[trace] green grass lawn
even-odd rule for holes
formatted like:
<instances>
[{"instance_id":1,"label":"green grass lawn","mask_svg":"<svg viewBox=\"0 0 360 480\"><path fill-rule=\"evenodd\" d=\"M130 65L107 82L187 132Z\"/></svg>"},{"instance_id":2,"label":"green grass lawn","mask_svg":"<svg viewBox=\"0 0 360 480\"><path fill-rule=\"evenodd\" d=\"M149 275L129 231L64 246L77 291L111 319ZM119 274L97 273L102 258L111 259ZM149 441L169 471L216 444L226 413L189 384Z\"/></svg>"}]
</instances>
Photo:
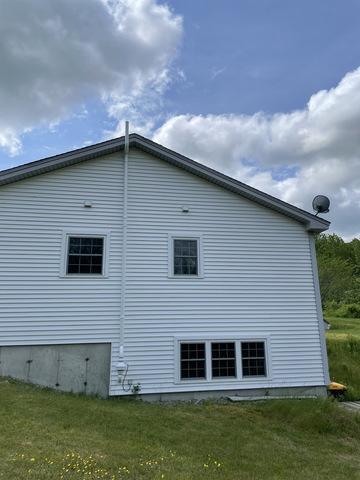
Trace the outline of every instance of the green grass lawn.
<instances>
[{"instance_id":1,"label":"green grass lawn","mask_svg":"<svg viewBox=\"0 0 360 480\"><path fill-rule=\"evenodd\" d=\"M329 400L288 400L241 404L223 404L207 403L199 405L189 404L165 405L143 403L139 401L115 399L105 400L54 392L2 379L0 386L0 477L7 480L36 479L164 479L247 479L360 479L360 416L348 412Z\"/></svg>"},{"instance_id":2,"label":"green grass lawn","mask_svg":"<svg viewBox=\"0 0 360 480\"><path fill-rule=\"evenodd\" d=\"M331 329L326 333L331 380L344 384L348 387L348 391L346 395L347 399L352 400L360 400L360 319L334 318L326 317L331 325Z\"/></svg>"},{"instance_id":3,"label":"green grass lawn","mask_svg":"<svg viewBox=\"0 0 360 480\"><path fill-rule=\"evenodd\" d=\"M327 339L340 339L347 338L349 335L356 338L360 341L360 319L339 318L333 317L329 317L325 315L326 320L330 323L331 327L327 332Z\"/></svg>"}]
</instances>

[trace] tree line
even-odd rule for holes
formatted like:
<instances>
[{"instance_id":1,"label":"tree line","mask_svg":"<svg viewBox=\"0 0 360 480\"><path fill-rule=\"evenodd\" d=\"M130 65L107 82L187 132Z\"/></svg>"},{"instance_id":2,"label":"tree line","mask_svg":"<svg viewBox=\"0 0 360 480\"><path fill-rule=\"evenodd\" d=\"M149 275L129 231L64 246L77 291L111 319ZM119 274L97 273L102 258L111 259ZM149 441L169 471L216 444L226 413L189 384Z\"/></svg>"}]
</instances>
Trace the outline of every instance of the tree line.
<instances>
[{"instance_id":1,"label":"tree line","mask_svg":"<svg viewBox=\"0 0 360 480\"><path fill-rule=\"evenodd\" d=\"M360 316L360 239L354 239L350 242L345 242L342 238L335 234L328 235L321 234L316 237L316 247L322 303L324 308L333 311L339 309L339 316ZM345 313L349 310L349 315Z\"/></svg>"}]
</instances>

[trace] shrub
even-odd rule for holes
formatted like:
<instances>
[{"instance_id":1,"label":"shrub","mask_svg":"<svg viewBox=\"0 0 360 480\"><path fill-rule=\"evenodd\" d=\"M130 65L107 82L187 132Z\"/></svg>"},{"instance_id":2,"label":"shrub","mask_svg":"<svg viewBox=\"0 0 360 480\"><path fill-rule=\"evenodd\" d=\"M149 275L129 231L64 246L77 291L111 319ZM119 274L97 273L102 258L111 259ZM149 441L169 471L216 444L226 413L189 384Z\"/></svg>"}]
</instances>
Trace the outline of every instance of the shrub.
<instances>
[{"instance_id":1,"label":"shrub","mask_svg":"<svg viewBox=\"0 0 360 480\"><path fill-rule=\"evenodd\" d=\"M333 311L333 315L337 317L346 318L360 318L360 304L343 304Z\"/></svg>"},{"instance_id":2,"label":"shrub","mask_svg":"<svg viewBox=\"0 0 360 480\"><path fill-rule=\"evenodd\" d=\"M340 305L339 302L333 301L335 300L329 300L324 306L324 315L327 316L332 317L336 316L336 312L338 309Z\"/></svg>"}]
</instances>

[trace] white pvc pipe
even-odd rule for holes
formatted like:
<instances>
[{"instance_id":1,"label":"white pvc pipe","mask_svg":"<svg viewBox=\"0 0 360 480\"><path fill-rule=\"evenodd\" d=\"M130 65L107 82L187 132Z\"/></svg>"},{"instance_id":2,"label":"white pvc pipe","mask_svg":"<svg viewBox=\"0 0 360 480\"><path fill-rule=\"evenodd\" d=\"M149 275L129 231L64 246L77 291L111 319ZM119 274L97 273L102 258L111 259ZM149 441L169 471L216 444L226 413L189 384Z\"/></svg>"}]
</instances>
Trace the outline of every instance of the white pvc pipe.
<instances>
[{"instance_id":1,"label":"white pvc pipe","mask_svg":"<svg viewBox=\"0 0 360 480\"><path fill-rule=\"evenodd\" d=\"M123 195L123 219L122 254L121 300L120 321L120 349L119 353L120 359L120 363L123 363L124 353L124 334L125 312L126 272L127 246L127 226L128 204L128 166L129 144L129 122L125 121L125 133L124 156L124 172Z\"/></svg>"}]
</instances>

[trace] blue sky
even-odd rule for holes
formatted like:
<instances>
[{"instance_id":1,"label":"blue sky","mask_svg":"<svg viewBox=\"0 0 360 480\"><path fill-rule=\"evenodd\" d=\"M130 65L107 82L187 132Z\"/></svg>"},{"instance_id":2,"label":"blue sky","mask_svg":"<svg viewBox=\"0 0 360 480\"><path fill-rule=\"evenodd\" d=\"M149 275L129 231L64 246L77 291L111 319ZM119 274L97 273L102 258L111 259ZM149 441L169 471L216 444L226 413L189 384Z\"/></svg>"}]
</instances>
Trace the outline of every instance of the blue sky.
<instances>
[{"instance_id":1,"label":"blue sky","mask_svg":"<svg viewBox=\"0 0 360 480\"><path fill-rule=\"evenodd\" d=\"M360 64L360 1L325 0L294 2L286 0L173 0L166 2L151 0L112 0L78 0L77 8L68 0L48 4L41 0L35 4L20 0L21 10L10 0L4 0L0 31L3 73L0 77L0 101L3 105L3 117L0 121L0 167L5 168L93 143L120 134L125 119L129 119L133 128L166 145L308 210L312 194L329 193L336 207L333 213L334 230L349 238L360 234L360 228L348 213L350 205L356 205L360 212L360 185L346 171L360 172L359 153L359 76L356 72ZM29 37L22 33L24 24L29 29ZM213 138L222 135L222 141Z\"/></svg>"},{"instance_id":2,"label":"blue sky","mask_svg":"<svg viewBox=\"0 0 360 480\"><path fill-rule=\"evenodd\" d=\"M169 91L169 109L178 112L199 114L232 112L252 114L260 110L268 112L281 112L301 108L314 92L334 86L345 73L358 67L360 50L360 2L356 0L344 1L324 0L295 2L283 0L227 0L223 1L203 0L180 0L169 2L173 9L184 16L184 39L178 61L188 80Z\"/></svg>"}]
</instances>

